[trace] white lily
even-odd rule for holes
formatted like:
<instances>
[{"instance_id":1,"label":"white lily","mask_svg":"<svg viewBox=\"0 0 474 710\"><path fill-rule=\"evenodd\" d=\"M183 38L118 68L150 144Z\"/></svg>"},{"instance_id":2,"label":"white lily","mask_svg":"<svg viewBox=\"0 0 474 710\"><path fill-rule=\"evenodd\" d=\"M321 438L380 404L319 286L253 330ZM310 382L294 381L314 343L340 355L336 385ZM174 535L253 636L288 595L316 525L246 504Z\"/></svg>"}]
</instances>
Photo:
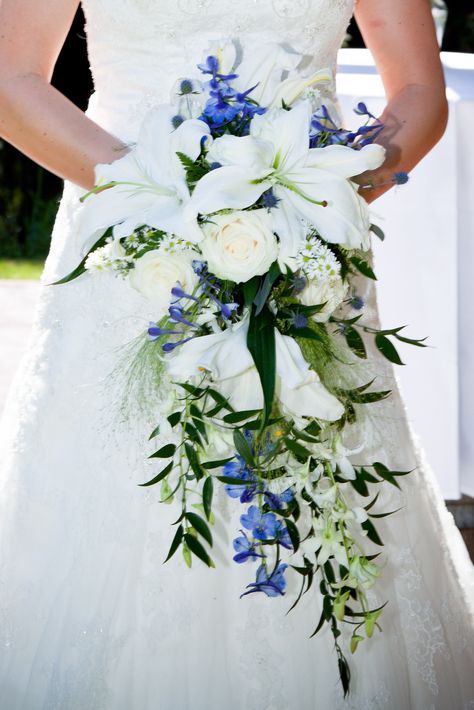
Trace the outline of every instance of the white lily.
<instances>
[{"instance_id":1,"label":"white lily","mask_svg":"<svg viewBox=\"0 0 474 710\"><path fill-rule=\"evenodd\" d=\"M245 137L227 136L215 140L209 152L209 159L218 161L222 166L205 175L197 184L189 204L189 212L208 214L224 209L242 209L253 205L264 192L272 188L281 205L274 209L283 251L295 253L295 241L300 245L304 236L301 219L305 219L314 226L326 241L344 245L349 248L369 248L369 214L367 204L350 178L382 164L385 153L383 146L369 145L359 150L337 145L310 149L308 135L311 110L308 101L302 101L290 110L271 109L265 114L255 116L251 122L250 135Z\"/></svg>"},{"instance_id":2,"label":"white lily","mask_svg":"<svg viewBox=\"0 0 474 710\"><path fill-rule=\"evenodd\" d=\"M294 52L290 52L277 43L265 43L258 46L254 46L251 51L245 52L242 61L235 70L238 75L231 85L239 91L244 92L255 86L249 96L262 106L270 106L277 96L282 83L283 72L290 72L295 69L301 61L302 55Z\"/></svg>"},{"instance_id":3,"label":"white lily","mask_svg":"<svg viewBox=\"0 0 474 710\"><path fill-rule=\"evenodd\" d=\"M260 409L263 405L263 397L259 377L251 354L247 347L248 317L238 323L226 329L213 334L194 338L181 346L168 360L168 372L171 377L182 381L192 377L200 376L205 372L210 373L215 385L223 395L228 398L232 406L237 410Z\"/></svg>"},{"instance_id":4,"label":"white lily","mask_svg":"<svg viewBox=\"0 0 474 710\"><path fill-rule=\"evenodd\" d=\"M316 372L312 370L304 358L300 348L293 338L283 335L275 328L276 364L277 376L276 389L276 394L284 410L294 417L310 416L329 421L338 421L344 412L344 408L340 401L325 388Z\"/></svg>"},{"instance_id":5,"label":"white lily","mask_svg":"<svg viewBox=\"0 0 474 710\"><path fill-rule=\"evenodd\" d=\"M176 234L194 243L203 237L194 219L185 219L184 208L190 198L184 169L176 154L177 150L195 160L200 153L202 137L209 135L209 128L204 122L193 119L185 121L176 129L171 125L175 110L170 106L162 106L149 112L143 122L135 147L126 155L110 164L100 164L95 167L96 185L106 185L113 182L115 186L87 196L79 216L78 229L90 246L109 226L114 226L114 237L128 236L138 227L145 224L153 228Z\"/></svg>"},{"instance_id":6,"label":"white lily","mask_svg":"<svg viewBox=\"0 0 474 710\"><path fill-rule=\"evenodd\" d=\"M326 68L313 73L307 77L289 77L281 83L270 105L272 107L282 107L282 105L291 106L307 92L315 89L318 84L330 84L333 80L333 76L330 70Z\"/></svg>"},{"instance_id":7,"label":"white lily","mask_svg":"<svg viewBox=\"0 0 474 710\"><path fill-rule=\"evenodd\" d=\"M209 372L219 390L237 410L262 409L264 402L260 380L251 354L247 347L248 317L245 317L242 321L218 333L195 338L180 346L178 351L169 359L168 370L171 377L185 379L198 375L203 372ZM328 421L336 421L342 416L344 409L341 403L321 383L317 374L311 370L296 342L290 337L281 335L275 328L276 362L276 395L283 409L293 417L309 416Z\"/></svg>"}]
</instances>

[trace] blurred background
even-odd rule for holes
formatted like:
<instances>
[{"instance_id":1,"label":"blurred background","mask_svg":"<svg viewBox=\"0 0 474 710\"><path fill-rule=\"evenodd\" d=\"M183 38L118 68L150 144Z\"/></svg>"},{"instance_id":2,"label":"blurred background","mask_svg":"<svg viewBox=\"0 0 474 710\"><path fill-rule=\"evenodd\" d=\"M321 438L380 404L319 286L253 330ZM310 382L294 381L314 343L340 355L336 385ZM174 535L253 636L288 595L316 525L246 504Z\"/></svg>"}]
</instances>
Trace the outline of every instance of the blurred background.
<instances>
[{"instance_id":1,"label":"blurred background","mask_svg":"<svg viewBox=\"0 0 474 710\"><path fill-rule=\"evenodd\" d=\"M471 135L474 124L474 0L432 0L433 13L447 78L451 118L447 133L442 142L415 172L400 198L393 194L376 202L376 214L382 227L388 227L388 242L375 253L381 285L380 302L383 326L392 328L406 312L410 314L410 335L421 337L428 334L433 345L429 352L403 354L409 367L402 370L401 380L409 415L431 462L445 497L474 554L474 442L474 367L471 356L471 344L474 340L474 306L463 310L462 303L474 303L474 286L474 247L470 247L474 234L467 234L474 221L473 212L466 213L466 205L474 202L466 187L474 188L474 169L464 148L472 143ZM38 281L49 246L50 236L62 188L61 181L33 163L8 144L0 140L0 414L14 370L27 342L38 293ZM383 90L354 20L339 58L340 70L338 87L345 116L350 123L350 108L356 100L364 99L375 113L383 108ZM84 110L93 88L88 65L83 15L79 9L55 70L52 84ZM440 268L449 287L444 286L441 310L438 283ZM407 250L412 250L412 268L407 274L404 261ZM406 272L406 283L400 294L400 269ZM448 202L450 209L436 210ZM432 222L426 225L427 214Z\"/></svg>"}]
</instances>

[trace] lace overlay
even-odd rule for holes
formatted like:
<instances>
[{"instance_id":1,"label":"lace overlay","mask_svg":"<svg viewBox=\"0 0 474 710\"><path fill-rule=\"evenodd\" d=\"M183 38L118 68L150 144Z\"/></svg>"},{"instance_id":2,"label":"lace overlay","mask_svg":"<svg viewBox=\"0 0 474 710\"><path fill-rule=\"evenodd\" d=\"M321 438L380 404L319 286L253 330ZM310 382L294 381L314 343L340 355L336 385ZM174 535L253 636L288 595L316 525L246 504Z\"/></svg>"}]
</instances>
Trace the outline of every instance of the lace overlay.
<instances>
[{"instance_id":1,"label":"lace overlay","mask_svg":"<svg viewBox=\"0 0 474 710\"><path fill-rule=\"evenodd\" d=\"M400 492L385 490L381 509L403 508L394 516L380 522L386 565L373 604L390 599L383 618L383 631L366 647L362 643L353 659L354 690L348 701L342 699L330 632L309 640L321 612L317 594L307 593L298 607L286 616L297 586L294 579L285 598L238 597L248 580L249 566L232 563L232 539L239 527L240 505L218 491L219 521L214 528L216 570L195 563L190 572L178 556L164 566L178 505L159 505L159 490L136 488L155 471L147 459L149 430L158 423L145 411L131 418L121 414L118 386L110 386L126 345L146 327L150 314L146 302L121 281L105 274L97 279L84 277L62 288L45 285L71 270L82 255L83 237L77 230L80 189L68 183L59 209L30 348L13 385L0 433L0 707L12 710L284 710L290 709L417 710L473 709L474 705L474 578L463 542L444 504L434 478L410 432L392 369L379 360L378 385L394 390L393 398L371 407L370 417L354 431L354 440L364 440L367 460L381 459L394 468L419 467ZM282 41L307 56L304 72L333 66L352 10L352 0L156 0L85 0L89 52L95 85L88 116L124 140L134 141L144 110L168 99L176 78L189 76L211 40L230 33L251 52L253 42ZM367 318L377 324L376 296L371 285L363 296L368 304Z\"/></svg>"}]
</instances>

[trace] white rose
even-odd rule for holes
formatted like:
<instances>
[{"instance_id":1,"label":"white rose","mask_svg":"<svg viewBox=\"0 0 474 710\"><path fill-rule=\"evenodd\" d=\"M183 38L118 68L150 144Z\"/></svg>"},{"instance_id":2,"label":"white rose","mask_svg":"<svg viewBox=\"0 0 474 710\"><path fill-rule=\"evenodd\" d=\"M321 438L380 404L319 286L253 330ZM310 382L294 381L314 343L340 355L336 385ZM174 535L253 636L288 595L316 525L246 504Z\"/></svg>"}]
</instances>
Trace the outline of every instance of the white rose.
<instances>
[{"instance_id":1,"label":"white rose","mask_svg":"<svg viewBox=\"0 0 474 710\"><path fill-rule=\"evenodd\" d=\"M278 257L278 244L272 229L273 224L271 216L265 209L249 211L236 211L230 214L212 216L212 222L204 224L202 228L205 236L200 245L203 257L207 261L209 270L221 278L228 279L238 283L247 281L254 276L264 274Z\"/></svg>"},{"instance_id":2,"label":"white rose","mask_svg":"<svg viewBox=\"0 0 474 710\"><path fill-rule=\"evenodd\" d=\"M130 282L133 287L153 303L154 308L158 309L157 318L166 314L171 300L171 289L178 283L185 292L192 293L198 282L198 278L192 267L192 261L200 256L197 252L190 250L177 253L164 253L158 250L153 250L146 253L135 262L135 267L130 274Z\"/></svg>"},{"instance_id":3,"label":"white rose","mask_svg":"<svg viewBox=\"0 0 474 710\"><path fill-rule=\"evenodd\" d=\"M306 287L301 291L298 297L303 305L311 306L325 303L324 308L313 316L314 320L321 322L326 322L329 318L331 314L335 311L345 298L347 290L347 286L340 277L327 280L309 280Z\"/></svg>"}]
</instances>

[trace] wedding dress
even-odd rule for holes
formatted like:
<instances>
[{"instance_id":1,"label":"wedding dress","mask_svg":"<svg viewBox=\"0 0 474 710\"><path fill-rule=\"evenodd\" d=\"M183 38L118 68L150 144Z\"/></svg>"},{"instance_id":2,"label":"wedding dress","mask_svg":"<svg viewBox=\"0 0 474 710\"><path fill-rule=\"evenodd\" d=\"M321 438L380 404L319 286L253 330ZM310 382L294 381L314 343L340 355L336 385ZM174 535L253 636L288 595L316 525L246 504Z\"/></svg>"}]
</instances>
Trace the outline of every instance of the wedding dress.
<instances>
[{"instance_id":1,"label":"wedding dress","mask_svg":"<svg viewBox=\"0 0 474 710\"><path fill-rule=\"evenodd\" d=\"M378 526L385 542L383 575L371 602L390 600L381 620L383 631L361 645L351 661L353 679L351 696L343 701L331 633L310 638L320 614L316 584L291 613L284 615L295 596L292 584L283 598L270 599L260 594L238 598L250 579L248 566L232 562L232 540L239 528L240 505L220 491L216 518L216 569L208 569L196 559L190 571L178 555L164 565L177 508L160 504L158 489L136 487L152 475L147 437L156 422L130 400L124 411L118 394L123 347L148 325L148 305L123 281L106 274L96 278L86 275L66 286L47 285L72 270L83 256L83 237L77 227L80 188L66 184L44 273L39 308L30 347L12 388L1 427L0 550L0 710L334 710L342 707L357 710L472 710L474 706L474 576L467 552L430 471L413 441L391 368L371 353L378 367L380 389L393 389L390 400L371 406L374 413L364 431L366 461L382 460L396 469L418 468L403 481L403 494L394 489L385 493L385 509L403 508ZM265 41L285 43L308 56L307 71L332 66L353 9L353 0L154 0L84 0L89 51L95 86L87 115L122 140L134 142L142 116L149 107L168 100L175 80L195 73L210 40L232 35L248 49ZM373 289L366 293L366 322L378 323Z\"/></svg>"}]
</instances>

